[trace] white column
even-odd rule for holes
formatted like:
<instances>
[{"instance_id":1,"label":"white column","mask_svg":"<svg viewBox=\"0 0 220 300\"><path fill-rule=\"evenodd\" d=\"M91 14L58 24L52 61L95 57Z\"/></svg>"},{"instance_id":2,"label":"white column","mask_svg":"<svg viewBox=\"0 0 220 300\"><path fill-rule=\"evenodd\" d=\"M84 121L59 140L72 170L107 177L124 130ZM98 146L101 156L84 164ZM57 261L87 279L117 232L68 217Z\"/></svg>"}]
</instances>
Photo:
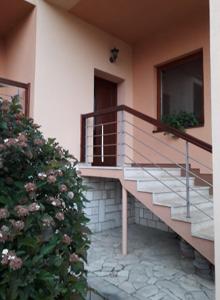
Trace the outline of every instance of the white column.
<instances>
[{"instance_id":1,"label":"white column","mask_svg":"<svg viewBox=\"0 0 220 300\"><path fill-rule=\"evenodd\" d=\"M128 213L127 215L128 209L127 192L122 185L122 255L127 255L127 244L128 238L127 234L128 230Z\"/></svg>"},{"instance_id":2,"label":"white column","mask_svg":"<svg viewBox=\"0 0 220 300\"><path fill-rule=\"evenodd\" d=\"M212 133L213 155L213 172L214 194L214 208L215 230L215 253L216 287L216 300L220 298L220 229L220 183L220 137L219 133L220 125L220 0L210 0L210 32L211 54L211 90L212 112Z\"/></svg>"}]
</instances>

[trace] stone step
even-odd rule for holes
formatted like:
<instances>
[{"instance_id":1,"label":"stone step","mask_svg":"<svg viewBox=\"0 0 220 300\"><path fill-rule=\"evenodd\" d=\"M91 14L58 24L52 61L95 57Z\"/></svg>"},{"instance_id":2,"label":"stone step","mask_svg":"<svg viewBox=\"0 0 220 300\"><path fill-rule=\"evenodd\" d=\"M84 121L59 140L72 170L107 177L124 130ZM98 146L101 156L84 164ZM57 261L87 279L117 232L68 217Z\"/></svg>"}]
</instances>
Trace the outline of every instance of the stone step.
<instances>
[{"instance_id":1,"label":"stone step","mask_svg":"<svg viewBox=\"0 0 220 300\"><path fill-rule=\"evenodd\" d=\"M210 219L202 222L196 222L191 225L191 230L192 236L201 238L206 239L213 241L214 241L214 222L213 218L211 221Z\"/></svg>"},{"instance_id":2,"label":"stone step","mask_svg":"<svg viewBox=\"0 0 220 300\"><path fill-rule=\"evenodd\" d=\"M182 199L180 198L182 197L186 198L186 190L185 188L183 189L175 189L178 193L178 195L176 194L172 191L160 191L158 190L153 192L153 200L155 204L168 206L172 206L172 202L174 202ZM204 187L194 186L192 191L191 189L190 192L190 198L201 198L201 201L198 202L202 202L205 200L204 197L208 199L210 198L209 193L209 189L208 187ZM165 204L167 203L168 205Z\"/></svg>"},{"instance_id":3,"label":"stone step","mask_svg":"<svg viewBox=\"0 0 220 300\"><path fill-rule=\"evenodd\" d=\"M125 168L124 169L124 178L127 179L133 179L133 180L141 178L151 178L153 174L153 176L161 177L165 176L166 177L170 175L168 174L175 176L180 176L181 174L181 170L178 168L162 168L164 169L158 168L145 168L131 167L127 167Z\"/></svg>"},{"instance_id":4,"label":"stone step","mask_svg":"<svg viewBox=\"0 0 220 300\"><path fill-rule=\"evenodd\" d=\"M146 189L146 190L150 189L163 188L163 187L167 188L167 186L172 187L184 187L184 189L186 185L186 181L184 177L174 177L176 178L170 177L166 177L162 178L159 178L159 180L155 179L139 180L137 182L137 188L140 189ZM192 177L190 177L189 181L189 185L192 187L194 184L195 179ZM159 181L160 180L162 181Z\"/></svg>"},{"instance_id":5,"label":"stone step","mask_svg":"<svg viewBox=\"0 0 220 300\"><path fill-rule=\"evenodd\" d=\"M197 223L202 222L208 220L213 217L213 203L209 201L208 202L195 204L193 203L191 204L194 204L190 206L190 218L187 218L187 209L186 205L184 206L175 207L171 207L171 218L177 220L193 223L195 222Z\"/></svg>"},{"instance_id":6,"label":"stone step","mask_svg":"<svg viewBox=\"0 0 220 300\"><path fill-rule=\"evenodd\" d=\"M181 195L179 196L174 193L173 192L172 197L168 197L162 198L163 197L157 198L158 194L153 193L153 203L156 205L164 206L169 207L175 207L184 206L186 203L186 199L185 201L186 196L186 192L181 192ZM196 193L192 198L192 196L191 194L190 200L192 204L207 203L209 200L207 194L207 198L199 197ZM164 193L165 195L167 194L165 193Z\"/></svg>"}]
</instances>

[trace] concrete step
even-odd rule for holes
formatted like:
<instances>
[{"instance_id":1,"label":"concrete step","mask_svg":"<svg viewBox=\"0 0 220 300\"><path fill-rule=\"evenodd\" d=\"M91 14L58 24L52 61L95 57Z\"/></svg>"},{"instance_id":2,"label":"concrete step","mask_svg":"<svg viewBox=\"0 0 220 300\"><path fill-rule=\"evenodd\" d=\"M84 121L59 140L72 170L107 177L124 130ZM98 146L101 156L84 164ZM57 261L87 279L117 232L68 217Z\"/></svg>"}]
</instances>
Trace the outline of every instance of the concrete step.
<instances>
[{"instance_id":1,"label":"concrete step","mask_svg":"<svg viewBox=\"0 0 220 300\"><path fill-rule=\"evenodd\" d=\"M176 178L170 177L165 177L163 178L159 178L159 180L155 179L138 180L137 183L137 188L140 189L146 189L146 190L150 189L163 188L163 187L167 188L167 186L170 187L185 187L186 183L186 181L184 177L174 177ZM192 187L194 184L195 179L192 176L189 180L189 185ZM160 180L162 181L159 181Z\"/></svg>"},{"instance_id":2,"label":"concrete step","mask_svg":"<svg viewBox=\"0 0 220 300\"><path fill-rule=\"evenodd\" d=\"M158 168L145 168L131 167L128 167L124 168L124 178L129 180L136 180L140 178L152 178L152 175L158 177L166 177L170 175L168 174L175 176L180 176L181 174L181 170L178 168L162 168L164 169Z\"/></svg>"},{"instance_id":3,"label":"concrete step","mask_svg":"<svg viewBox=\"0 0 220 300\"><path fill-rule=\"evenodd\" d=\"M191 226L191 230L192 236L213 241L214 241L214 222L213 218L211 221L210 219L202 222L194 223Z\"/></svg>"},{"instance_id":4,"label":"concrete step","mask_svg":"<svg viewBox=\"0 0 220 300\"><path fill-rule=\"evenodd\" d=\"M194 204L190 206L190 218L187 218L187 209L186 205L177 207L171 207L171 218L177 220L193 223L199 223L210 219L213 218L213 203L209 201L208 202L195 204L193 203L191 204Z\"/></svg>"}]
</instances>

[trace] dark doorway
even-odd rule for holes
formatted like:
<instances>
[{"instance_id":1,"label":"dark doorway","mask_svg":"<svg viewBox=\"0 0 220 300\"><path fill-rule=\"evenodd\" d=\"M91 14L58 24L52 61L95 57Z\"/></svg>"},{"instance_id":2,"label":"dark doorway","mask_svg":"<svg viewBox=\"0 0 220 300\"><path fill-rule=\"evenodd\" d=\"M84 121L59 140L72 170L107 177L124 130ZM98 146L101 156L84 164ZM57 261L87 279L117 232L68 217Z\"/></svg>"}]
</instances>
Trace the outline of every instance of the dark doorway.
<instances>
[{"instance_id":1,"label":"dark doorway","mask_svg":"<svg viewBox=\"0 0 220 300\"><path fill-rule=\"evenodd\" d=\"M114 113L109 113L102 116L95 117L94 122L95 127L94 132L94 152L93 165L98 166L116 166L117 156L117 112L112 112ZM97 77L95 77L94 96L94 111L96 112L117 106L117 84Z\"/></svg>"}]
</instances>

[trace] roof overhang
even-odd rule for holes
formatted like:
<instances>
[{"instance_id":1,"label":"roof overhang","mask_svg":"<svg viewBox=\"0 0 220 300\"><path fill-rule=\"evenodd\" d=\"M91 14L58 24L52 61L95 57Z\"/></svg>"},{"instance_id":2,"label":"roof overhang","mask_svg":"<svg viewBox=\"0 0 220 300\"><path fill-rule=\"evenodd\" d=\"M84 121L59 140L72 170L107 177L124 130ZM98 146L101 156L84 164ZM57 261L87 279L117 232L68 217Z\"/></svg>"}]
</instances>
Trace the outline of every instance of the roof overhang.
<instances>
[{"instance_id":1,"label":"roof overhang","mask_svg":"<svg viewBox=\"0 0 220 300\"><path fill-rule=\"evenodd\" d=\"M181 26L184 22L186 23L199 22L204 20L204 18L208 19L209 11L209 0L137 0L57 0L45 0L51 3L61 6L73 14L87 22L127 42L132 44L141 40L147 36L152 35L171 26Z\"/></svg>"}]
</instances>

